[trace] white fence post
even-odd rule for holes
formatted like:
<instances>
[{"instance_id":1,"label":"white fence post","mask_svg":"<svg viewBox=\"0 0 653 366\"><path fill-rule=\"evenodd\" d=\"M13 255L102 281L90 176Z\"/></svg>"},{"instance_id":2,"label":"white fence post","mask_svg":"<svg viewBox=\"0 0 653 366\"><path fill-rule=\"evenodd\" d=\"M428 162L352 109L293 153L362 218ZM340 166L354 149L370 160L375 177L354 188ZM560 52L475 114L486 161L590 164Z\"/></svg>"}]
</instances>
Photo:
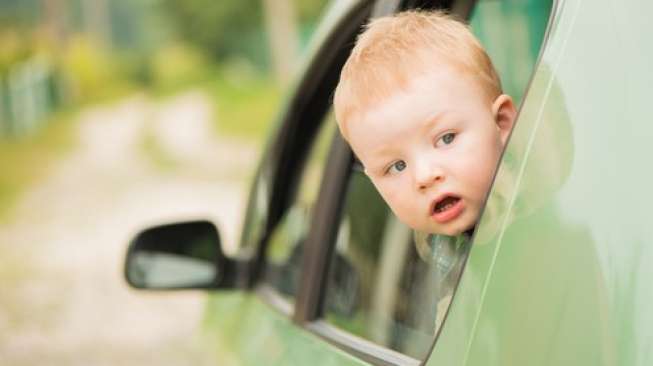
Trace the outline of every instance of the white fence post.
<instances>
[{"instance_id":1,"label":"white fence post","mask_svg":"<svg viewBox=\"0 0 653 366\"><path fill-rule=\"evenodd\" d=\"M47 63L41 60L35 58L17 65L9 70L7 81L6 97L2 98L6 101L6 111L3 115L7 116L3 130L8 131L4 134L15 136L19 136L35 132L45 120L46 117L52 108L48 88L48 80L51 70Z\"/></svg>"}]
</instances>

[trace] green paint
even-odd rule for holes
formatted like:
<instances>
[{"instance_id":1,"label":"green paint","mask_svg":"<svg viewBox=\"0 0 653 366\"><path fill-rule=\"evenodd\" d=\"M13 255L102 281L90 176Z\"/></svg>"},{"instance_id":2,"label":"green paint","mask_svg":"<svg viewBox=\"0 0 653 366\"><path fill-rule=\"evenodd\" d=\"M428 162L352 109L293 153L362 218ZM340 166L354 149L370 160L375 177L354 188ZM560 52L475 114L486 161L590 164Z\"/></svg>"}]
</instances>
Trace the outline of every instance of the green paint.
<instances>
[{"instance_id":1,"label":"green paint","mask_svg":"<svg viewBox=\"0 0 653 366\"><path fill-rule=\"evenodd\" d=\"M366 363L358 360L315 335L291 322L290 318L276 310L270 304L264 303L256 293L231 292L212 296L208 303L205 324L207 338L215 340L211 343L216 347L217 358L221 361L220 365L256 366L261 365L324 365L343 366L366 365Z\"/></svg>"}]
</instances>

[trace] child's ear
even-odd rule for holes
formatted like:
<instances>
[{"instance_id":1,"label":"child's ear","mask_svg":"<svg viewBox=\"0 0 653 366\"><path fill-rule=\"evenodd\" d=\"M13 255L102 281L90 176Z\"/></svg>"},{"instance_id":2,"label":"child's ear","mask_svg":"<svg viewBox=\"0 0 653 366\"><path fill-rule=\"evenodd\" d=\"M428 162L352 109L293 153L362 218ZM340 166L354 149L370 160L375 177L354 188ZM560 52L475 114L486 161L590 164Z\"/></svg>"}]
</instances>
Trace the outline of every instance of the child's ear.
<instances>
[{"instance_id":1,"label":"child's ear","mask_svg":"<svg viewBox=\"0 0 653 366\"><path fill-rule=\"evenodd\" d=\"M501 141L504 146L511 131L516 117L517 112L512 99L509 95L502 94L496 98L492 105L492 113L500 133Z\"/></svg>"}]
</instances>

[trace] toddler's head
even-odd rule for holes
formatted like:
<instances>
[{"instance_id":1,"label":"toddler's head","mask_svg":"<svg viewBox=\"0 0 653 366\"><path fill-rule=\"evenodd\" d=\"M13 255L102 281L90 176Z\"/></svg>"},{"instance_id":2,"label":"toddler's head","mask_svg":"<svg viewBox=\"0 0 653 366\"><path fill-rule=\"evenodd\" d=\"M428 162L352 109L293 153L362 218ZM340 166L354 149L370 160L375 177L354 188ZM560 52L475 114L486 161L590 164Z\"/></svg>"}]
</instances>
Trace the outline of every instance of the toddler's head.
<instances>
[{"instance_id":1,"label":"toddler's head","mask_svg":"<svg viewBox=\"0 0 653 366\"><path fill-rule=\"evenodd\" d=\"M334 97L335 114L341 132L364 167L365 171L398 218L413 229L427 233L455 235L472 228L478 219L499 158L512 127L516 112L512 99L502 92L500 81L488 56L466 25L441 12L418 12L412 11L373 20L359 38L343 69Z\"/></svg>"}]
</instances>

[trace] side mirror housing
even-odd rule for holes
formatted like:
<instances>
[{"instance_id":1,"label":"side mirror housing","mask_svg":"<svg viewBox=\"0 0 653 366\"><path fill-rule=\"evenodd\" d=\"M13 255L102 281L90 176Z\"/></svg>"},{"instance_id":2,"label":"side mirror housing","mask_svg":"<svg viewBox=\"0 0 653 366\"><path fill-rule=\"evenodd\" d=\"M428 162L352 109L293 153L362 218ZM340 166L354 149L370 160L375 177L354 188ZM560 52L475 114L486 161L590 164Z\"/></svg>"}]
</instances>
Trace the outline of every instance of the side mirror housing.
<instances>
[{"instance_id":1,"label":"side mirror housing","mask_svg":"<svg viewBox=\"0 0 653 366\"><path fill-rule=\"evenodd\" d=\"M142 289L208 289L233 288L236 284L238 268L238 263L223 254L218 229L209 221L191 221L151 227L139 233L130 243L125 262L125 276L127 281L132 287Z\"/></svg>"}]
</instances>

